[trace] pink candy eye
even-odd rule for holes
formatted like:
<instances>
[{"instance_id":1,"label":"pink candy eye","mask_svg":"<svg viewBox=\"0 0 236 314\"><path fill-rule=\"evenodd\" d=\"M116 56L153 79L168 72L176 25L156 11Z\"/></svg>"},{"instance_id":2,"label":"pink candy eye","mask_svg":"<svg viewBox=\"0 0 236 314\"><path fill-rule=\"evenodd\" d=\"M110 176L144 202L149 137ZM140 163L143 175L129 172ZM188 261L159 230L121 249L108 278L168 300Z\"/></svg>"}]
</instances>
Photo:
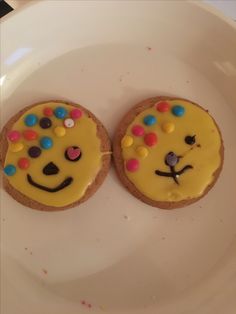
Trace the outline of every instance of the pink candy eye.
<instances>
[{"instance_id":1,"label":"pink candy eye","mask_svg":"<svg viewBox=\"0 0 236 314\"><path fill-rule=\"evenodd\" d=\"M82 155L81 149L77 146L70 146L72 147L68 147L65 151L65 158L70 161L76 161L80 160L80 159Z\"/></svg>"}]
</instances>

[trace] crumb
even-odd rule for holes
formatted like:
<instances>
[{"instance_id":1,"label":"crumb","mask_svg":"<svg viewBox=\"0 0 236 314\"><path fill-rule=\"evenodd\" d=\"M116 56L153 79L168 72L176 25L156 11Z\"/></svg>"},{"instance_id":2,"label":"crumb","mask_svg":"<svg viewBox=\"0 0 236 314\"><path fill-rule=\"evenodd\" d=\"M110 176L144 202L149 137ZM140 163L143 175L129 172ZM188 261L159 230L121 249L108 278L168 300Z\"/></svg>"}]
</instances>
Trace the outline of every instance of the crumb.
<instances>
[{"instance_id":1,"label":"crumb","mask_svg":"<svg viewBox=\"0 0 236 314\"><path fill-rule=\"evenodd\" d=\"M119 81L122 82L122 78L120 78Z\"/></svg>"},{"instance_id":2,"label":"crumb","mask_svg":"<svg viewBox=\"0 0 236 314\"><path fill-rule=\"evenodd\" d=\"M48 273L49 272L45 269L42 269L43 272L46 276Z\"/></svg>"},{"instance_id":3,"label":"crumb","mask_svg":"<svg viewBox=\"0 0 236 314\"><path fill-rule=\"evenodd\" d=\"M190 83L189 79L188 81L187 79L186 83Z\"/></svg>"},{"instance_id":4,"label":"crumb","mask_svg":"<svg viewBox=\"0 0 236 314\"><path fill-rule=\"evenodd\" d=\"M33 255L32 251L30 251L30 255Z\"/></svg>"},{"instance_id":5,"label":"crumb","mask_svg":"<svg viewBox=\"0 0 236 314\"><path fill-rule=\"evenodd\" d=\"M28 248L26 247L23 249L28 250Z\"/></svg>"},{"instance_id":6,"label":"crumb","mask_svg":"<svg viewBox=\"0 0 236 314\"><path fill-rule=\"evenodd\" d=\"M201 144L197 144L197 147L201 148Z\"/></svg>"},{"instance_id":7,"label":"crumb","mask_svg":"<svg viewBox=\"0 0 236 314\"><path fill-rule=\"evenodd\" d=\"M220 219L220 222L223 223L223 219Z\"/></svg>"},{"instance_id":8,"label":"crumb","mask_svg":"<svg viewBox=\"0 0 236 314\"><path fill-rule=\"evenodd\" d=\"M92 304L88 303L84 300L82 300L81 303L81 305L86 306L89 308L93 307L92 306Z\"/></svg>"},{"instance_id":9,"label":"crumb","mask_svg":"<svg viewBox=\"0 0 236 314\"><path fill-rule=\"evenodd\" d=\"M149 51L153 50L152 49L152 47L148 46L145 48Z\"/></svg>"},{"instance_id":10,"label":"crumb","mask_svg":"<svg viewBox=\"0 0 236 314\"><path fill-rule=\"evenodd\" d=\"M206 110L207 113L209 113L209 110Z\"/></svg>"},{"instance_id":11,"label":"crumb","mask_svg":"<svg viewBox=\"0 0 236 314\"><path fill-rule=\"evenodd\" d=\"M130 220L130 217L126 215L122 216L125 218L123 219Z\"/></svg>"},{"instance_id":12,"label":"crumb","mask_svg":"<svg viewBox=\"0 0 236 314\"><path fill-rule=\"evenodd\" d=\"M202 206L199 206L199 208L202 208Z\"/></svg>"},{"instance_id":13,"label":"crumb","mask_svg":"<svg viewBox=\"0 0 236 314\"><path fill-rule=\"evenodd\" d=\"M163 236L161 239L164 240L167 238Z\"/></svg>"}]
</instances>

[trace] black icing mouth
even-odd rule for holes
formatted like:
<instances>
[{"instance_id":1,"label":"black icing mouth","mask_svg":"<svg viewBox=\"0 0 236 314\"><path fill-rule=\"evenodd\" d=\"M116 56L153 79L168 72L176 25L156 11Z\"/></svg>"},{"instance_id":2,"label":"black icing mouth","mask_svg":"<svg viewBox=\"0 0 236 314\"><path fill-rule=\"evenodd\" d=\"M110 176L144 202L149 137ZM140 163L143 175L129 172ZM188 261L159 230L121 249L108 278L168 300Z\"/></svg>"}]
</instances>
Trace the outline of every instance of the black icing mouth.
<instances>
[{"instance_id":1,"label":"black icing mouth","mask_svg":"<svg viewBox=\"0 0 236 314\"><path fill-rule=\"evenodd\" d=\"M160 176L163 176L172 178L175 182L177 184L179 184L178 177L183 174L186 170L191 169L194 167L190 165L188 165L184 166L180 171L175 171L175 170L174 166L170 167L170 172L166 172L158 170L155 171L155 175L156 174Z\"/></svg>"},{"instance_id":2,"label":"black icing mouth","mask_svg":"<svg viewBox=\"0 0 236 314\"><path fill-rule=\"evenodd\" d=\"M27 179L29 183L30 184L35 187L39 189L43 190L47 192L51 192L52 193L57 192L65 188L70 185L73 181L73 179L72 177L68 177L62 182L57 186L54 188L50 188L39 184L35 182L29 174L27 174Z\"/></svg>"}]
</instances>

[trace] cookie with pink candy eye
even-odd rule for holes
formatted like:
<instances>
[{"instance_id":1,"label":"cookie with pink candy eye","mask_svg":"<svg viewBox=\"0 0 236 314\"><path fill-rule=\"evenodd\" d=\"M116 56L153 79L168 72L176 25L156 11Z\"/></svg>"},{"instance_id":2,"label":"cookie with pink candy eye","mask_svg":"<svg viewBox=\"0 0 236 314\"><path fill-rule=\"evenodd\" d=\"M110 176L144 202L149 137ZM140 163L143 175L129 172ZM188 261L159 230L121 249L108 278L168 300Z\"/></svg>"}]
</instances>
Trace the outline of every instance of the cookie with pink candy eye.
<instances>
[{"instance_id":1,"label":"cookie with pink candy eye","mask_svg":"<svg viewBox=\"0 0 236 314\"><path fill-rule=\"evenodd\" d=\"M40 210L49 211L62 210L79 205L95 193L104 180L109 170L110 162L110 141L106 130L102 124L90 111L79 105L69 102L53 100L32 105L24 108L10 119L4 127L1 133L0 143L1 147L0 160L4 174L3 178L5 190L17 201L29 207Z\"/></svg>"}]
</instances>

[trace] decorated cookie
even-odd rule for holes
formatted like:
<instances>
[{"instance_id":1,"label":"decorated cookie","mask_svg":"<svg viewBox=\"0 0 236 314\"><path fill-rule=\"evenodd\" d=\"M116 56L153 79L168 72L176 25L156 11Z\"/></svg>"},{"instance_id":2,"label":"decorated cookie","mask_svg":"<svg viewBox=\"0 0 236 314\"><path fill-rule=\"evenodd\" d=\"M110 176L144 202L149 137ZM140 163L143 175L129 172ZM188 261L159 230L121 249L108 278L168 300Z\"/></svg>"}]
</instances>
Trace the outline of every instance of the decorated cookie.
<instances>
[{"instance_id":1,"label":"decorated cookie","mask_svg":"<svg viewBox=\"0 0 236 314\"><path fill-rule=\"evenodd\" d=\"M220 131L216 123L206 110L196 104L184 99L165 97L155 97L142 102L129 111L122 120L115 134L113 150L115 166L120 179L127 189L135 196L147 204L160 208L169 209L185 206L195 202L205 195L214 185L222 169L224 149Z\"/></svg>"},{"instance_id":2,"label":"decorated cookie","mask_svg":"<svg viewBox=\"0 0 236 314\"><path fill-rule=\"evenodd\" d=\"M88 199L102 183L109 169L110 161L110 142L106 130L94 115L82 106L62 101L51 101L30 106L25 108L10 119L2 130L0 142L1 148L0 158L4 174L4 188L14 198L21 203L35 209L51 211L65 209L78 205Z\"/></svg>"}]
</instances>

